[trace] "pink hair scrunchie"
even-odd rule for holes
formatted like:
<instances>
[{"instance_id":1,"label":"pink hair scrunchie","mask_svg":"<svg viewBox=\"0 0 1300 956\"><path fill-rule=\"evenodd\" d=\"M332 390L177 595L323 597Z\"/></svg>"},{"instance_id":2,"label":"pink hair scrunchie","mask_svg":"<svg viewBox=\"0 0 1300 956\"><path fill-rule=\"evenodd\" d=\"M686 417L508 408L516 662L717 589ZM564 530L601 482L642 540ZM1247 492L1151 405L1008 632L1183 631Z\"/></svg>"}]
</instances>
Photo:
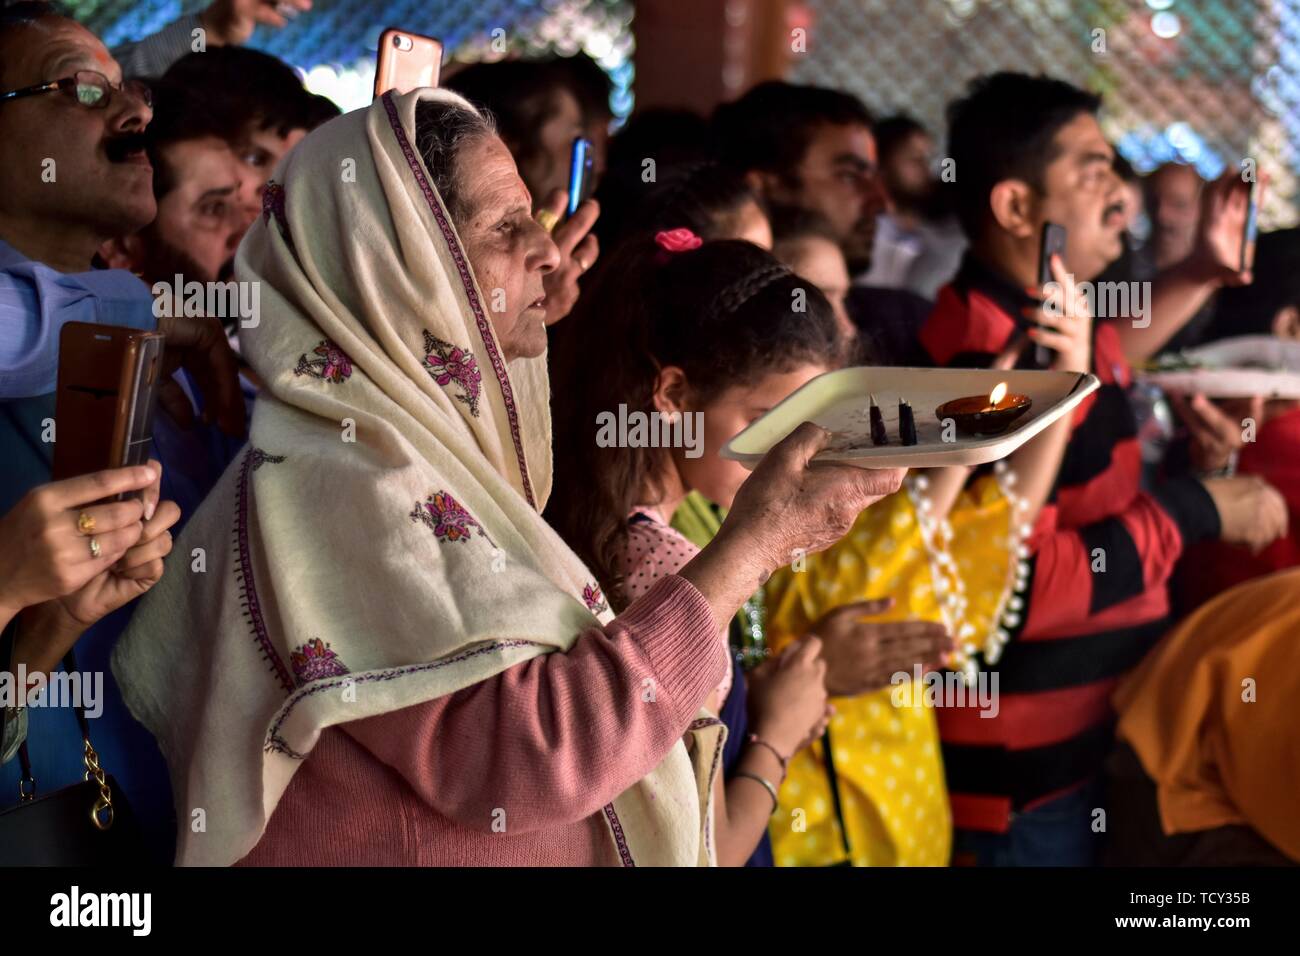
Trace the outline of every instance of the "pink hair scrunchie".
<instances>
[{"instance_id":1,"label":"pink hair scrunchie","mask_svg":"<svg viewBox=\"0 0 1300 956\"><path fill-rule=\"evenodd\" d=\"M703 245L703 240L688 228L679 228L660 232L655 235L655 241L661 249L668 253L673 254L694 250Z\"/></svg>"}]
</instances>

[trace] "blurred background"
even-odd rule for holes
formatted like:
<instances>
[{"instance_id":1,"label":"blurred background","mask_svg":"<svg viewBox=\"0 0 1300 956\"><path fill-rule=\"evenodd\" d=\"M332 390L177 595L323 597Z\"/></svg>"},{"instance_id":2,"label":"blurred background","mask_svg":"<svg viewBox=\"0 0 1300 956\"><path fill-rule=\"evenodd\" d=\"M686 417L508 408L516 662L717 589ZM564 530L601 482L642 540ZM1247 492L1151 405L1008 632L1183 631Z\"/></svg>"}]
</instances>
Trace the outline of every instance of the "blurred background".
<instances>
[{"instance_id":1,"label":"blurred background","mask_svg":"<svg viewBox=\"0 0 1300 956\"><path fill-rule=\"evenodd\" d=\"M637 106L688 106L705 112L760 80L777 77L847 89L859 95L880 116L905 110L943 138L943 107L973 76L1000 68L1048 72L1105 94L1103 126L1120 151L1143 173L1168 160L1186 162L1209 178L1249 156L1273 180L1259 215L1264 229L1300 225L1300 0L539 0L315 0L314 9L281 31L260 28L251 43L297 66L309 87L349 111L370 101L376 42L382 27L396 26L442 38L448 50L447 65L511 57L588 55L614 80L611 104L616 124ZM206 0L72 0L63 4L111 45L146 35L183 14L203 9Z\"/></svg>"}]
</instances>

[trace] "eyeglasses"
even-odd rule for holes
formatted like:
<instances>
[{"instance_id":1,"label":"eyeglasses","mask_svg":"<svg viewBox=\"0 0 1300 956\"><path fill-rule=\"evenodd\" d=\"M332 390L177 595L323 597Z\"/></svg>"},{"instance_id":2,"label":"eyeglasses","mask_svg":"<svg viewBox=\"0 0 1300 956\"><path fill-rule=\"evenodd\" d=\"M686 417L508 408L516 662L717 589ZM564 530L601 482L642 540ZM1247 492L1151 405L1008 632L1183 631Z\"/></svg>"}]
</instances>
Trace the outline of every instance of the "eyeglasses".
<instances>
[{"instance_id":1,"label":"eyeglasses","mask_svg":"<svg viewBox=\"0 0 1300 956\"><path fill-rule=\"evenodd\" d=\"M63 92L84 107L92 109L105 109L115 93L128 93L152 109L153 102L152 89L140 80L128 80L120 84L114 84L104 75L95 71L79 71L68 77L0 94L0 102L48 92Z\"/></svg>"}]
</instances>

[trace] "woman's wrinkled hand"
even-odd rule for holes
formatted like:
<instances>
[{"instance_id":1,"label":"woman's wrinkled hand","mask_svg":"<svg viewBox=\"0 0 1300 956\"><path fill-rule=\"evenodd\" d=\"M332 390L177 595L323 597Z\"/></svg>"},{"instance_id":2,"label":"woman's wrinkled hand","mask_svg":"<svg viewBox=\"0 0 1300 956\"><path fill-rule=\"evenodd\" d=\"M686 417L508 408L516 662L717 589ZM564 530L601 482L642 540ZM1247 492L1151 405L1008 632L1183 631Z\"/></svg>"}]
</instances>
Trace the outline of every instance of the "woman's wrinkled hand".
<instances>
[{"instance_id":1,"label":"woman's wrinkled hand","mask_svg":"<svg viewBox=\"0 0 1300 956\"><path fill-rule=\"evenodd\" d=\"M825 447L832 433L807 421L771 449L740 488L721 532L746 536L761 566L768 573L790 564L802 554L820 551L835 543L851 528L860 513L873 503L898 490L907 469L867 469L831 462L813 462L814 457Z\"/></svg>"}]
</instances>

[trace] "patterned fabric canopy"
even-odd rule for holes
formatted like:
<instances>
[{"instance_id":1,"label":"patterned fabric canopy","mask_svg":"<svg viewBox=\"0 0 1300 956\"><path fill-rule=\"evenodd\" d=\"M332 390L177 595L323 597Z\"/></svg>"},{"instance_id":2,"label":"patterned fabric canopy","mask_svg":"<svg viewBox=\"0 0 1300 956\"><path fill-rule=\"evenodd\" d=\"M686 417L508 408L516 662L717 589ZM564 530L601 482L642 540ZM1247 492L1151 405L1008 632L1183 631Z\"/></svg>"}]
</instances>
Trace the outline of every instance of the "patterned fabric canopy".
<instances>
[{"instance_id":1,"label":"patterned fabric canopy","mask_svg":"<svg viewBox=\"0 0 1300 956\"><path fill-rule=\"evenodd\" d=\"M377 41L382 28L396 26L443 39L450 59L476 60L503 56L500 40L511 54L534 57L550 54L569 56L584 51L609 71L616 87L610 103L619 118L631 110L632 3L628 0L386 0L315 0L312 10L281 30L259 28L250 45L275 55L304 71L309 87L334 99L345 110L369 103ZM203 10L207 0L72 0L63 6L111 45L149 35L182 14Z\"/></svg>"},{"instance_id":2,"label":"patterned fabric canopy","mask_svg":"<svg viewBox=\"0 0 1300 956\"><path fill-rule=\"evenodd\" d=\"M945 104L975 75L999 69L1047 72L1105 94L1103 126L1121 152L1143 173L1170 159L1194 164L1204 176L1213 176L1249 157L1270 174L1273 184L1261 212L1261 226L1272 228L1297 224L1300 169L1300 0L866 0L803 0L797 19L807 23L806 52L794 54L793 79L844 88L857 93L880 115L902 110L917 117L942 140Z\"/></svg>"}]
</instances>

